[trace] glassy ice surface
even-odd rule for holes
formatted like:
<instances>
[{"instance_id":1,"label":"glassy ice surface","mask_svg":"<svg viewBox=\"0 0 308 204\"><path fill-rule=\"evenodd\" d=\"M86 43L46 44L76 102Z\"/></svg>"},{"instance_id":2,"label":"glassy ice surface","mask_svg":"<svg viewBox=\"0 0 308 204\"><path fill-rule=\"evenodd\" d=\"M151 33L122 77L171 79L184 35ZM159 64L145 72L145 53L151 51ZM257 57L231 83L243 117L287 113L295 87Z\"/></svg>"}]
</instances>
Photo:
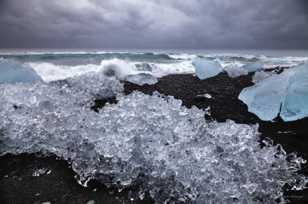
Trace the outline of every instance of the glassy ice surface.
<instances>
[{"instance_id":1,"label":"glassy ice surface","mask_svg":"<svg viewBox=\"0 0 308 204\"><path fill-rule=\"evenodd\" d=\"M213 77L217 75L223 71L222 67L221 66L218 62L212 60L208 60L199 58L196 58L192 63L195 68L195 72L198 78L202 80Z\"/></svg>"},{"instance_id":2,"label":"glassy ice surface","mask_svg":"<svg viewBox=\"0 0 308 204\"><path fill-rule=\"evenodd\" d=\"M204 112L196 108L188 109L182 106L182 101L156 93L152 96L136 92L126 96L119 95L124 87L114 78L107 78L102 75L89 75L56 83L48 84L41 83L22 85L0 85L0 154L11 153L15 154L37 152L54 154L70 162L74 171L79 175L81 183L85 184L91 178L99 180L108 186L115 185L121 188L136 184L140 185L139 192L131 195L142 198L145 192L149 192L151 197L158 203L164 203L172 200L197 203L272 203L277 199L283 200L283 187L287 184L296 189L302 189L306 183L306 179L297 172L304 161L295 155L288 155L278 146L267 143L261 149L256 126L243 125L228 121L224 123L206 122L204 118ZM96 95L103 97L111 94L118 95L119 102L114 105L107 105L98 113L90 110L91 102ZM111 93L107 88L112 88Z\"/></svg>"},{"instance_id":3,"label":"glassy ice surface","mask_svg":"<svg viewBox=\"0 0 308 204\"><path fill-rule=\"evenodd\" d=\"M32 82L40 81L42 80L40 76L30 67L13 60L1 59L0 57L0 83L14 83L27 82L31 83Z\"/></svg>"},{"instance_id":4,"label":"glassy ice surface","mask_svg":"<svg viewBox=\"0 0 308 204\"><path fill-rule=\"evenodd\" d=\"M308 85L308 64L304 64L299 66L292 69L286 70L282 73L278 75L274 75L263 80L258 83L254 86L246 88L239 94L239 99L246 103L250 112L254 113L261 119L267 121L273 120L275 118L280 114L281 118L285 121L292 121L304 118L308 116L308 93L307 89Z\"/></svg>"},{"instance_id":5,"label":"glassy ice surface","mask_svg":"<svg viewBox=\"0 0 308 204\"><path fill-rule=\"evenodd\" d=\"M125 79L127 81L141 86L146 84L151 85L156 84L158 81L158 79L152 75L151 74L141 73L140 74L130 75L126 76Z\"/></svg>"}]
</instances>

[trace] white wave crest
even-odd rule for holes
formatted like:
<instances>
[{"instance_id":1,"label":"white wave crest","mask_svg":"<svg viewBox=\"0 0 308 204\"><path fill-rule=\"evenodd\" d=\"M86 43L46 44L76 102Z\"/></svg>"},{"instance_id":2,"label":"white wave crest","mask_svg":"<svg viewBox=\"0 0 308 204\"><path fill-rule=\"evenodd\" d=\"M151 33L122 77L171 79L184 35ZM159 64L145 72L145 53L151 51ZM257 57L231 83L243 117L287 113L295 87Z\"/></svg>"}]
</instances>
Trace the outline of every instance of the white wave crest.
<instances>
[{"instance_id":1,"label":"white wave crest","mask_svg":"<svg viewBox=\"0 0 308 204\"><path fill-rule=\"evenodd\" d=\"M173 63L153 63L133 62L119 59L115 58L110 60L104 60L99 64L73 65L75 66L62 65L58 65L50 63L44 62L36 62L26 63L29 65L41 76L43 80L47 82L66 79L67 78L79 76L91 72L97 72L102 71L107 74L112 74L116 75L118 79L123 79L129 75L134 75L138 74L143 73L151 74L156 77L160 77L165 76L171 74L194 73L194 69L190 61L186 61Z\"/></svg>"}]
</instances>

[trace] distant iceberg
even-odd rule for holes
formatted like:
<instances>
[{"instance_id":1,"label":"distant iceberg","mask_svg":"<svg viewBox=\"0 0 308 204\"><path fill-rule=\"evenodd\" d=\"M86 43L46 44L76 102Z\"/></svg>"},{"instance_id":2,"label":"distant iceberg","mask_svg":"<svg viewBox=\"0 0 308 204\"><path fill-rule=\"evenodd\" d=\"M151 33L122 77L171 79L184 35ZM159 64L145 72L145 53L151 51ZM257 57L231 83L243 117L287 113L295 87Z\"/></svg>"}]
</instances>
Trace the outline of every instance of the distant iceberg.
<instances>
[{"instance_id":1,"label":"distant iceberg","mask_svg":"<svg viewBox=\"0 0 308 204\"><path fill-rule=\"evenodd\" d=\"M264 65L262 64L264 63L258 62L255 62L247 64L241 67L249 72L254 72L262 70Z\"/></svg>"},{"instance_id":2,"label":"distant iceberg","mask_svg":"<svg viewBox=\"0 0 308 204\"><path fill-rule=\"evenodd\" d=\"M267 78L259 82L255 85L251 87L245 88L240 94L238 98L248 105L248 110L253 113L257 115L260 119L266 121L270 121L274 119L279 115L285 121L293 121L308 117L308 64L303 64L293 69L287 70L279 75L274 75Z\"/></svg>"},{"instance_id":3,"label":"distant iceberg","mask_svg":"<svg viewBox=\"0 0 308 204\"><path fill-rule=\"evenodd\" d=\"M202 80L213 77L219 74L219 73L223 72L223 68L222 67L218 62L211 60L196 58L192 63L195 69L196 74L198 78Z\"/></svg>"},{"instance_id":4,"label":"distant iceberg","mask_svg":"<svg viewBox=\"0 0 308 204\"><path fill-rule=\"evenodd\" d=\"M24 65L14 60L0 59L0 84L3 83L30 83L38 81L42 81L41 77L33 70L30 66Z\"/></svg>"}]
</instances>

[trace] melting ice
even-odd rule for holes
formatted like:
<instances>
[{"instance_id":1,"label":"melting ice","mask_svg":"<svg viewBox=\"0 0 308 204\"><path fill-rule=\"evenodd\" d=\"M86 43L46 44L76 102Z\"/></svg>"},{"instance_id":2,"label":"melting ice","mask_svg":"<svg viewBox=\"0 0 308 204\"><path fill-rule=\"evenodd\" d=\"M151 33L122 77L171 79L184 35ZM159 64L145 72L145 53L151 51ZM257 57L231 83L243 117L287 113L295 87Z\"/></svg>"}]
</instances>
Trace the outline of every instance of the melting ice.
<instances>
[{"instance_id":1,"label":"melting ice","mask_svg":"<svg viewBox=\"0 0 308 204\"><path fill-rule=\"evenodd\" d=\"M80 181L85 182L90 179L96 179L108 185L115 185L121 187L125 187L138 184L140 187L135 196L143 195L146 191L158 203L178 201L197 203L274 203L278 198L283 202L283 187L287 184L297 189L302 189L306 183L306 178L297 173L304 161L300 158L293 154L287 155L281 147L266 143L261 149L259 134L256 126L243 125L228 121L224 123L206 122L204 118L204 112L194 107L189 109L182 106L182 102L171 97L163 96L158 93L151 96L136 92L126 96L121 95L123 88L119 81L112 77L108 79L102 74L88 74L84 76L60 82L48 84L39 82L35 84L0 84L0 154L13 153L13 154L38 152L45 153L51 153L71 162L73 170L80 176ZM116 96L119 101L116 105L107 105L98 113L90 110L91 102L96 97L109 97Z\"/></svg>"}]
</instances>

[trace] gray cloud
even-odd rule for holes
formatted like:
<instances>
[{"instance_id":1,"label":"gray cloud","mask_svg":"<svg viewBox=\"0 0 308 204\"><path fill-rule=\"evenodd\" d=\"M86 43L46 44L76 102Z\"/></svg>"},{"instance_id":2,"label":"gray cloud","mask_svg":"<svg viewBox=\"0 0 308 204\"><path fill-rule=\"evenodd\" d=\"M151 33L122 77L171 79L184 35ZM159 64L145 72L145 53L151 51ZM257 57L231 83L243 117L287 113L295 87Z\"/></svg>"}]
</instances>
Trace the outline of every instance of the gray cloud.
<instances>
[{"instance_id":1,"label":"gray cloud","mask_svg":"<svg viewBox=\"0 0 308 204\"><path fill-rule=\"evenodd\" d=\"M22 1L18 0L0 0L0 47L35 48L194 48L198 49L217 48L262 48L266 49L273 48L292 48L303 49L308 48L308 2L304 0L239 0L235 1L225 0L192 0L188 1L168 0L57 0L50 1L38 0Z\"/></svg>"}]
</instances>

